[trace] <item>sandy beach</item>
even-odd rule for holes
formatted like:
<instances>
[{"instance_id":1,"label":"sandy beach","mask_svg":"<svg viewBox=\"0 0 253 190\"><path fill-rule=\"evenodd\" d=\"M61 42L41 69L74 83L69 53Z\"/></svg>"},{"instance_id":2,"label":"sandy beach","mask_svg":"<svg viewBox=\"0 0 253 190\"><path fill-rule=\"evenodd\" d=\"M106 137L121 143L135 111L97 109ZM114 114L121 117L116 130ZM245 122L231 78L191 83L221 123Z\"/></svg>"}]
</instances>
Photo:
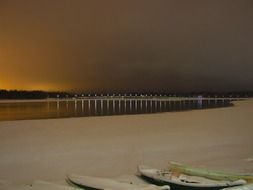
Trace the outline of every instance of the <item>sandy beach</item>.
<instances>
[{"instance_id":1,"label":"sandy beach","mask_svg":"<svg viewBox=\"0 0 253 190\"><path fill-rule=\"evenodd\" d=\"M27 184L37 179L55 182L63 182L67 173L74 173L86 175L118 178L135 175L137 164L145 164L160 168L165 168L170 160L196 166L203 166L214 169L221 169L226 171L253 172L253 100L235 102L233 107L156 114L98 117L34 120L0 122L0 180L8 181L18 184Z\"/></svg>"}]
</instances>

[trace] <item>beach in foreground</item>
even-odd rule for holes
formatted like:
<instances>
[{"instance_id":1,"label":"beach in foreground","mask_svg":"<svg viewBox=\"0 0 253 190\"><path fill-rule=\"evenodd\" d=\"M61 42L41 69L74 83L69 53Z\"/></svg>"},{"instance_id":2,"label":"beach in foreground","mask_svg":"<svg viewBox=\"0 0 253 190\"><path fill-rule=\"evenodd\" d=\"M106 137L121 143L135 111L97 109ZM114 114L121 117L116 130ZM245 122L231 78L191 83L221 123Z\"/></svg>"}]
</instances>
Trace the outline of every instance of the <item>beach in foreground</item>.
<instances>
[{"instance_id":1,"label":"beach in foreground","mask_svg":"<svg viewBox=\"0 0 253 190\"><path fill-rule=\"evenodd\" d=\"M67 173L73 173L84 175L119 178L128 178L136 173L137 164L145 164L160 168L165 168L170 160L196 166L203 166L213 169L221 169L226 171L253 172L253 100L235 102L233 107L201 110L144 115L136 115L56 119L16 121L0 122L0 181L8 181L18 184L27 184L37 179L55 182L63 183Z\"/></svg>"}]
</instances>

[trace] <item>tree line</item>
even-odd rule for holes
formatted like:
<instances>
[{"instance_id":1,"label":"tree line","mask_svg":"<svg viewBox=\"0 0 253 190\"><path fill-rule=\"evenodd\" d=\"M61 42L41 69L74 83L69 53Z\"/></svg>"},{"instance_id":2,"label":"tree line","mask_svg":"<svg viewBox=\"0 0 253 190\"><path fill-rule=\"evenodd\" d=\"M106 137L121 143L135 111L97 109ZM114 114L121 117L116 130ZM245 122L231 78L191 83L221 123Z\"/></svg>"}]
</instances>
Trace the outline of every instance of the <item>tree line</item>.
<instances>
[{"instance_id":1,"label":"tree line","mask_svg":"<svg viewBox=\"0 0 253 190\"><path fill-rule=\"evenodd\" d=\"M39 91L35 91L17 90L0 90L0 99L41 99L63 97L71 97L71 94L64 92L51 92Z\"/></svg>"},{"instance_id":2,"label":"tree line","mask_svg":"<svg viewBox=\"0 0 253 190\"><path fill-rule=\"evenodd\" d=\"M15 90L0 90L0 99L36 99L57 98L70 98L74 97L91 96L101 96L101 93L93 93L95 92L89 93L79 93L57 92L51 92L41 91L37 90L37 91ZM171 97L169 96L176 97L196 97L200 95L204 97L235 97L233 98L240 97L253 97L253 91L243 92L208 92L204 91L206 92L184 92L186 93L178 92L170 92L172 93L165 92L159 93L151 92L141 93L137 92L133 92L123 93L125 92L115 94L113 93L103 93L103 96L125 96L123 95L130 96L144 96L142 95L151 96L164 96Z\"/></svg>"}]
</instances>

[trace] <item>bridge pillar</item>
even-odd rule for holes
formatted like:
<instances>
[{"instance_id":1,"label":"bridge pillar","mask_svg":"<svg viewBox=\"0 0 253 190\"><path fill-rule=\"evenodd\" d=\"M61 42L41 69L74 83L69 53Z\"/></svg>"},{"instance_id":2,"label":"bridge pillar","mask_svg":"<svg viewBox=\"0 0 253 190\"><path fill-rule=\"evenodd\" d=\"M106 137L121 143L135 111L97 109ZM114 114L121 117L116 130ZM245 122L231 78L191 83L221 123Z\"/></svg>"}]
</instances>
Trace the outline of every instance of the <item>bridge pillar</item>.
<instances>
[{"instance_id":1,"label":"bridge pillar","mask_svg":"<svg viewBox=\"0 0 253 190\"><path fill-rule=\"evenodd\" d=\"M103 114L103 102L104 102L101 98L100 103L101 108L100 106L101 110L101 114Z\"/></svg>"}]
</instances>

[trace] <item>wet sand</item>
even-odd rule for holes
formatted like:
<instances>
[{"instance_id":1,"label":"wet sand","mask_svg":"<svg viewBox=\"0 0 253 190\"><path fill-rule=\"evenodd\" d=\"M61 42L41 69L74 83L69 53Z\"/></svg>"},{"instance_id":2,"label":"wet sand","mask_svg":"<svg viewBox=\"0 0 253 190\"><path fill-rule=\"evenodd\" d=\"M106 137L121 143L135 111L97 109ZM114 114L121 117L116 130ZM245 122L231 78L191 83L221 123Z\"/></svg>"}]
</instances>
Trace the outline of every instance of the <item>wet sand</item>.
<instances>
[{"instance_id":1,"label":"wet sand","mask_svg":"<svg viewBox=\"0 0 253 190\"><path fill-rule=\"evenodd\" d=\"M18 184L30 183L37 179L55 182L63 182L67 173L75 173L83 175L87 175L125 179L135 175L137 164L145 164L161 168L167 167L169 161L175 161L196 166L203 166L214 169L221 169L226 171L253 172L253 100L235 102L235 106L231 107L213 109L143 115L134 115L99 117L35 120L0 122L0 182L9 181Z\"/></svg>"}]
</instances>

